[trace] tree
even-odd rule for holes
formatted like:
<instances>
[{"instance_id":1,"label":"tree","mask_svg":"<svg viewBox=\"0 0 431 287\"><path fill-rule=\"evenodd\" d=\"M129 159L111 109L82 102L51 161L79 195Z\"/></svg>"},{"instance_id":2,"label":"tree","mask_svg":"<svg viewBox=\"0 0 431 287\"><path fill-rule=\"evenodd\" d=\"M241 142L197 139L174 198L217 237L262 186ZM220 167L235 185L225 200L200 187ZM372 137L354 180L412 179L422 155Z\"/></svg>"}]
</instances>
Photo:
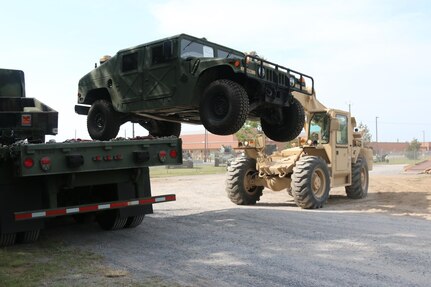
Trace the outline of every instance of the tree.
<instances>
[{"instance_id":1,"label":"tree","mask_svg":"<svg viewBox=\"0 0 431 287\"><path fill-rule=\"evenodd\" d=\"M260 122L247 120L243 126L235 135L238 141L243 141L253 139L255 138L257 134L261 133L261 129Z\"/></svg>"},{"instance_id":2,"label":"tree","mask_svg":"<svg viewBox=\"0 0 431 287\"><path fill-rule=\"evenodd\" d=\"M417 160L419 157L419 152L421 144L415 137L409 144L409 145L406 150L406 157L409 159Z\"/></svg>"},{"instance_id":3,"label":"tree","mask_svg":"<svg viewBox=\"0 0 431 287\"><path fill-rule=\"evenodd\" d=\"M370 143L372 139L372 136L369 129L367 125L360 122L359 126L358 127L360 131L363 131L363 140L364 144Z\"/></svg>"}]
</instances>

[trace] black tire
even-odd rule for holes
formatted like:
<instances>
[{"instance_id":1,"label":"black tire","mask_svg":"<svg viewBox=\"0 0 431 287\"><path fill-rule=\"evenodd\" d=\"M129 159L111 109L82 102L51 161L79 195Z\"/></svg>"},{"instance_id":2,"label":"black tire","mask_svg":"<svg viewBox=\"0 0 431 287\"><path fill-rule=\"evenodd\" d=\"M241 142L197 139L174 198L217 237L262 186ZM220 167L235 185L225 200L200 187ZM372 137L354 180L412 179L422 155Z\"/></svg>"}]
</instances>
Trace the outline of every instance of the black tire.
<instances>
[{"instance_id":1,"label":"black tire","mask_svg":"<svg viewBox=\"0 0 431 287\"><path fill-rule=\"evenodd\" d=\"M253 179L259 175L256 169L256 160L251 158L241 157L234 160L229 168L227 173L226 188L227 194L230 200L234 203L238 205L254 205L260 198L262 196L263 186L255 186L253 183Z\"/></svg>"},{"instance_id":2,"label":"black tire","mask_svg":"<svg viewBox=\"0 0 431 287\"><path fill-rule=\"evenodd\" d=\"M143 214L141 215L128 217L127 221L124 227L127 228L134 228L138 226L142 223L145 216L145 214Z\"/></svg>"},{"instance_id":3,"label":"black tire","mask_svg":"<svg viewBox=\"0 0 431 287\"><path fill-rule=\"evenodd\" d=\"M352 163L352 184L346 187L345 190L348 197L352 199L359 199L364 198L368 195L369 174L367 162L365 158L360 154L356 162L357 163Z\"/></svg>"},{"instance_id":4,"label":"black tire","mask_svg":"<svg viewBox=\"0 0 431 287\"><path fill-rule=\"evenodd\" d=\"M91 138L95 140L109 140L116 137L119 131L120 126L120 122L118 114L113 108L112 103L105 100L96 100L92 105L89 111L87 118L87 128Z\"/></svg>"},{"instance_id":5,"label":"black tire","mask_svg":"<svg viewBox=\"0 0 431 287\"><path fill-rule=\"evenodd\" d=\"M212 82L205 90L201 99L200 106L200 119L205 128L211 133L219 135L228 135L236 133L244 124L248 116L249 110L249 102L247 93L243 87L237 83L226 79L220 79Z\"/></svg>"},{"instance_id":6,"label":"black tire","mask_svg":"<svg viewBox=\"0 0 431 287\"><path fill-rule=\"evenodd\" d=\"M313 156L305 156L298 160L293 170L291 188L292 186L292 193L296 204L301 208L310 209L321 208L328 198L330 189L330 183L329 170L325 161L319 157Z\"/></svg>"},{"instance_id":7,"label":"black tire","mask_svg":"<svg viewBox=\"0 0 431 287\"><path fill-rule=\"evenodd\" d=\"M281 142L290 141L296 138L301 132L304 126L305 120L305 114L304 109L300 102L294 98L292 104L288 107L281 108L281 120L278 116L278 119L272 117L278 113L269 112L267 115L261 118L261 123L262 129L266 136L272 140Z\"/></svg>"},{"instance_id":8,"label":"black tire","mask_svg":"<svg viewBox=\"0 0 431 287\"><path fill-rule=\"evenodd\" d=\"M161 121L152 119L151 120L145 121L141 121L140 124L143 127L148 130L149 134L155 137L163 137L172 136L179 137L181 132L181 124L176 122Z\"/></svg>"},{"instance_id":9,"label":"black tire","mask_svg":"<svg viewBox=\"0 0 431 287\"><path fill-rule=\"evenodd\" d=\"M117 230L122 228L125 227L126 223L127 223L128 217L120 217L119 214L118 210L109 210L101 212L100 213L96 215L96 220L100 227L105 230Z\"/></svg>"},{"instance_id":10,"label":"black tire","mask_svg":"<svg viewBox=\"0 0 431 287\"><path fill-rule=\"evenodd\" d=\"M16 237L16 233L10 233L6 234L0 234L0 247L4 247L13 245L15 243Z\"/></svg>"},{"instance_id":11,"label":"black tire","mask_svg":"<svg viewBox=\"0 0 431 287\"><path fill-rule=\"evenodd\" d=\"M29 243L33 243L37 241L39 237L40 232L39 228L38 230L27 231L18 233L17 235L16 242L19 243L25 243L23 244Z\"/></svg>"}]
</instances>

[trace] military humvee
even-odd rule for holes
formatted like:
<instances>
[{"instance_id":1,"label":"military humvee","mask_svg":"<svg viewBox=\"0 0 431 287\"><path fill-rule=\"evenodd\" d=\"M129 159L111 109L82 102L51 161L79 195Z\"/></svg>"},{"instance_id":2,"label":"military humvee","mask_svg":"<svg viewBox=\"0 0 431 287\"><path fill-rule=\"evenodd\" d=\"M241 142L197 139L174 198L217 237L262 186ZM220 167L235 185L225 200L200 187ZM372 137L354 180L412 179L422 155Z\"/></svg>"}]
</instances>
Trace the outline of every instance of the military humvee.
<instances>
[{"instance_id":1,"label":"military humvee","mask_svg":"<svg viewBox=\"0 0 431 287\"><path fill-rule=\"evenodd\" d=\"M255 55L248 55L239 51L210 42L205 39L182 34L176 36L122 50L112 57L106 56L101 59L101 64L82 78L79 82L78 103L74 108L78 114L87 115L87 125L90 136L94 139L104 140L116 137L120 126L127 121L139 123L154 136L179 136L182 123L202 124L209 132L220 135L232 134L238 131L247 119L260 120L264 133L270 138L276 141L288 141L297 137L304 126L304 109L291 93L294 91L311 96L315 83L311 77L265 60ZM306 82L310 87L306 90Z\"/></svg>"}]
</instances>

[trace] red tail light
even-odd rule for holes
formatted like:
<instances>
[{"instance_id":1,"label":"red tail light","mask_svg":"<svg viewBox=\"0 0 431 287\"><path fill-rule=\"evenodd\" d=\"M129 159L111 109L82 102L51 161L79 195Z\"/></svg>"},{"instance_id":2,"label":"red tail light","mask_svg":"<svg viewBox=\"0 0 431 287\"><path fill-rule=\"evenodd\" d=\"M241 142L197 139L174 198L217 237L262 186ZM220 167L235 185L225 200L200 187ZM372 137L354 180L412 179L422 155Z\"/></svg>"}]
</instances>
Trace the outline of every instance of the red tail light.
<instances>
[{"instance_id":1,"label":"red tail light","mask_svg":"<svg viewBox=\"0 0 431 287\"><path fill-rule=\"evenodd\" d=\"M29 168L30 168L34 166L34 162L32 158L25 158L25 159L23 163L24 167Z\"/></svg>"},{"instance_id":2,"label":"red tail light","mask_svg":"<svg viewBox=\"0 0 431 287\"><path fill-rule=\"evenodd\" d=\"M171 158L176 158L177 156L177 151L175 150L171 150L169 154Z\"/></svg>"},{"instance_id":3,"label":"red tail light","mask_svg":"<svg viewBox=\"0 0 431 287\"><path fill-rule=\"evenodd\" d=\"M40 160L40 165L42 170L46 171L50 170L51 166L51 161L49 157L42 157Z\"/></svg>"},{"instance_id":4,"label":"red tail light","mask_svg":"<svg viewBox=\"0 0 431 287\"><path fill-rule=\"evenodd\" d=\"M166 160L167 152L163 150L159 152L159 158L161 162L164 162Z\"/></svg>"}]
</instances>

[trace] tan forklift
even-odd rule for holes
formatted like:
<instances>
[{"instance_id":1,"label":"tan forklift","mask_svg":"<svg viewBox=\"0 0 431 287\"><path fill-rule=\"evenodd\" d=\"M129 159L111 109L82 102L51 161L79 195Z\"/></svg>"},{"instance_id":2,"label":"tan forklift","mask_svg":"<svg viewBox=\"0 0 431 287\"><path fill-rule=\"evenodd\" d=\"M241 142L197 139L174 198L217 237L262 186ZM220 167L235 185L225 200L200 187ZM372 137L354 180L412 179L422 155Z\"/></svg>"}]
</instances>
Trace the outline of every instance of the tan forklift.
<instances>
[{"instance_id":1,"label":"tan forklift","mask_svg":"<svg viewBox=\"0 0 431 287\"><path fill-rule=\"evenodd\" d=\"M348 112L327 108L317 100L314 92L309 96L294 92L294 97L303 105L306 116L306 121L304 127L306 137L299 137L294 147L275 152L270 155L265 155L265 138L263 134L259 134L256 138L244 141L238 143L238 148L244 150L244 156L237 159L228 167L226 186L227 194L231 201L239 205L254 205L260 198L265 187L273 191L285 190L293 197L295 202L299 207L308 209L321 208L328 199L331 187L345 186L347 197L354 199L363 198L367 196L369 180L369 171L373 166L372 149L363 146L363 133L356 128L356 120Z\"/></svg>"}]
</instances>

